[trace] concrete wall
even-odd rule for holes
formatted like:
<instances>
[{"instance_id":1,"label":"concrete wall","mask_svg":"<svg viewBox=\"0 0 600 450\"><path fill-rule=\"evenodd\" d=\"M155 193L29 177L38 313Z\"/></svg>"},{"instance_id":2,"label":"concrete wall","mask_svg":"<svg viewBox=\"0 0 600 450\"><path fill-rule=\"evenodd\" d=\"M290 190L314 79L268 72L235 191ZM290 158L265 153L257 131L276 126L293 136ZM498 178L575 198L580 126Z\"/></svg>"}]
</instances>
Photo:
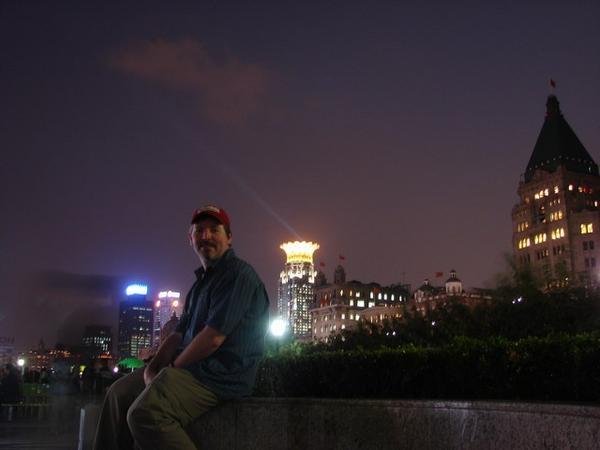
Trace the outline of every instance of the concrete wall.
<instances>
[{"instance_id":1,"label":"concrete wall","mask_svg":"<svg viewBox=\"0 0 600 450\"><path fill-rule=\"evenodd\" d=\"M384 400L271 399L246 399L241 401L219 407L198 421L190 431L201 450L240 450L245 449L280 450L423 449L600 449L600 407L585 406L488 402Z\"/></svg>"},{"instance_id":2,"label":"concrete wall","mask_svg":"<svg viewBox=\"0 0 600 450\"><path fill-rule=\"evenodd\" d=\"M391 449L571 449L583 450L600 448L600 407L547 404L495 402L384 400L275 399L252 398L221 405L200 419L188 430L201 450L340 450L367 449L384 450ZM98 414L98 407L90 404L87 408L88 419L82 420L79 449L89 449ZM92 426L84 423L92 420Z\"/></svg>"}]
</instances>

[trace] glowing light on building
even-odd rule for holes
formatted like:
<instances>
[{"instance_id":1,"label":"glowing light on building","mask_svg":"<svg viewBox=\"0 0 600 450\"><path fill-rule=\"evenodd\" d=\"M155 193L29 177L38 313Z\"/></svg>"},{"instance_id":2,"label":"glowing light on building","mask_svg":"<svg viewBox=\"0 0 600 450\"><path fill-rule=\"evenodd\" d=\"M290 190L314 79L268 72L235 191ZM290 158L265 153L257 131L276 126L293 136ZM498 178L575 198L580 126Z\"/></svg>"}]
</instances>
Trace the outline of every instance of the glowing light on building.
<instances>
[{"instance_id":1,"label":"glowing light on building","mask_svg":"<svg viewBox=\"0 0 600 450\"><path fill-rule=\"evenodd\" d=\"M146 285L138 284L132 284L126 287L126 294L127 296L138 295L147 295L148 289Z\"/></svg>"},{"instance_id":2,"label":"glowing light on building","mask_svg":"<svg viewBox=\"0 0 600 450\"><path fill-rule=\"evenodd\" d=\"M172 291L168 290L170 291L160 291L158 295L159 299L168 298L180 298L180 292Z\"/></svg>"},{"instance_id":3,"label":"glowing light on building","mask_svg":"<svg viewBox=\"0 0 600 450\"><path fill-rule=\"evenodd\" d=\"M287 259L287 263L302 263L307 262L313 264L313 255L316 250L321 247L317 244L312 242L300 241L295 241L293 242L289 242L283 243L280 247L286 254Z\"/></svg>"}]
</instances>

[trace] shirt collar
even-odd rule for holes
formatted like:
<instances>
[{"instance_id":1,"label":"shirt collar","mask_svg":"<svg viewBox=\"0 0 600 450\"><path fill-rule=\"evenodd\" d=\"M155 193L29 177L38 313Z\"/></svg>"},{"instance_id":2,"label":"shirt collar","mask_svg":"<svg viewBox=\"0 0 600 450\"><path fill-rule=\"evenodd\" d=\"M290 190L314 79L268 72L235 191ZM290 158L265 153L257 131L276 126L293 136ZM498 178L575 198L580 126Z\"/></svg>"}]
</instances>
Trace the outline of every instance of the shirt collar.
<instances>
[{"instance_id":1,"label":"shirt collar","mask_svg":"<svg viewBox=\"0 0 600 450\"><path fill-rule=\"evenodd\" d=\"M195 275L198 280L202 279L206 273L210 273L222 264L222 262L230 259L235 257L235 251L231 248L225 252L221 258L216 261L214 265L211 266L206 269L202 266L201 266L194 271Z\"/></svg>"}]
</instances>

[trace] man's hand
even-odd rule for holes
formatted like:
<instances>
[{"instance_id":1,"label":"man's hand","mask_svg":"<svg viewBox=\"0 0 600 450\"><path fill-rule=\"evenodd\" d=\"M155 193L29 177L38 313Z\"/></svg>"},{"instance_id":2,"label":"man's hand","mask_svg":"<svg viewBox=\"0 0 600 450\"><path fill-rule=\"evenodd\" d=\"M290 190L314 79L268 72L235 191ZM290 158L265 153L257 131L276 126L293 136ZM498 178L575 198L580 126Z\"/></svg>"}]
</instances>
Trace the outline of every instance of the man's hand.
<instances>
[{"instance_id":1,"label":"man's hand","mask_svg":"<svg viewBox=\"0 0 600 450\"><path fill-rule=\"evenodd\" d=\"M177 348L181 342L182 338L181 333L173 332L163 341L156 354L144 370L144 381L147 386L160 371L164 367L168 366L171 362L176 354Z\"/></svg>"},{"instance_id":2,"label":"man's hand","mask_svg":"<svg viewBox=\"0 0 600 450\"><path fill-rule=\"evenodd\" d=\"M150 364L145 367L144 372L144 381L146 386L149 385L156 375L157 375L158 371L151 365L153 364Z\"/></svg>"}]
</instances>

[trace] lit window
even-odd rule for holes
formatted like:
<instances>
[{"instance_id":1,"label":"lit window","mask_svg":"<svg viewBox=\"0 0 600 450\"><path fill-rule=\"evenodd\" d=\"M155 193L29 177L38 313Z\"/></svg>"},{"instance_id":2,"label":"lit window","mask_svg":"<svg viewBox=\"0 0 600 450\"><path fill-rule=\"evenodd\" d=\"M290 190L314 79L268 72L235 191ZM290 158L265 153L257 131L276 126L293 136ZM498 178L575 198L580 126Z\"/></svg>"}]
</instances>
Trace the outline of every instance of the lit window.
<instances>
[{"instance_id":1,"label":"lit window","mask_svg":"<svg viewBox=\"0 0 600 450\"><path fill-rule=\"evenodd\" d=\"M359 319L359 317L358 313L355 317L355 320L358 321Z\"/></svg>"},{"instance_id":2,"label":"lit window","mask_svg":"<svg viewBox=\"0 0 600 450\"><path fill-rule=\"evenodd\" d=\"M357 303L357 307L364 307L365 303L363 300L358 300Z\"/></svg>"},{"instance_id":3,"label":"lit window","mask_svg":"<svg viewBox=\"0 0 600 450\"><path fill-rule=\"evenodd\" d=\"M349 300L349 304L350 306L354 306L354 300Z\"/></svg>"},{"instance_id":4,"label":"lit window","mask_svg":"<svg viewBox=\"0 0 600 450\"><path fill-rule=\"evenodd\" d=\"M554 193L557 194L559 193L559 188L558 186L554 186Z\"/></svg>"},{"instance_id":5,"label":"lit window","mask_svg":"<svg viewBox=\"0 0 600 450\"><path fill-rule=\"evenodd\" d=\"M547 196L549 196L549 189L546 188L544 191L544 195Z\"/></svg>"},{"instance_id":6,"label":"lit window","mask_svg":"<svg viewBox=\"0 0 600 450\"><path fill-rule=\"evenodd\" d=\"M341 315L341 319L344 320L345 318L345 313L342 313Z\"/></svg>"},{"instance_id":7,"label":"lit window","mask_svg":"<svg viewBox=\"0 0 600 450\"><path fill-rule=\"evenodd\" d=\"M370 293L370 298L373 299L374 298L374 294L372 290Z\"/></svg>"},{"instance_id":8,"label":"lit window","mask_svg":"<svg viewBox=\"0 0 600 450\"><path fill-rule=\"evenodd\" d=\"M355 295L357 298L360 297L360 292L357 291Z\"/></svg>"},{"instance_id":9,"label":"lit window","mask_svg":"<svg viewBox=\"0 0 600 450\"><path fill-rule=\"evenodd\" d=\"M342 324L341 327L341 329L345 329L345 324Z\"/></svg>"},{"instance_id":10,"label":"lit window","mask_svg":"<svg viewBox=\"0 0 600 450\"><path fill-rule=\"evenodd\" d=\"M353 291L350 290L349 292L349 296L352 297L353 295Z\"/></svg>"},{"instance_id":11,"label":"lit window","mask_svg":"<svg viewBox=\"0 0 600 450\"><path fill-rule=\"evenodd\" d=\"M594 224L591 223L587 224L587 231L588 233L592 233L593 231L593 225Z\"/></svg>"},{"instance_id":12,"label":"lit window","mask_svg":"<svg viewBox=\"0 0 600 450\"><path fill-rule=\"evenodd\" d=\"M568 187L568 190L571 191L573 190L573 186L571 183Z\"/></svg>"},{"instance_id":13,"label":"lit window","mask_svg":"<svg viewBox=\"0 0 600 450\"><path fill-rule=\"evenodd\" d=\"M391 294L391 301L394 301L395 299L395 294Z\"/></svg>"},{"instance_id":14,"label":"lit window","mask_svg":"<svg viewBox=\"0 0 600 450\"><path fill-rule=\"evenodd\" d=\"M375 302L369 302L368 305L369 309L370 308L375 306Z\"/></svg>"},{"instance_id":15,"label":"lit window","mask_svg":"<svg viewBox=\"0 0 600 450\"><path fill-rule=\"evenodd\" d=\"M534 196L535 199L539 199L540 198L538 193L537 192Z\"/></svg>"},{"instance_id":16,"label":"lit window","mask_svg":"<svg viewBox=\"0 0 600 450\"><path fill-rule=\"evenodd\" d=\"M340 296L343 296L343 290L340 290Z\"/></svg>"},{"instance_id":17,"label":"lit window","mask_svg":"<svg viewBox=\"0 0 600 450\"><path fill-rule=\"evenodd\" d=\"M382 299L382 295L383 294L379 293L377 298L380 300Z\"/></svg>"}]
</instances>

